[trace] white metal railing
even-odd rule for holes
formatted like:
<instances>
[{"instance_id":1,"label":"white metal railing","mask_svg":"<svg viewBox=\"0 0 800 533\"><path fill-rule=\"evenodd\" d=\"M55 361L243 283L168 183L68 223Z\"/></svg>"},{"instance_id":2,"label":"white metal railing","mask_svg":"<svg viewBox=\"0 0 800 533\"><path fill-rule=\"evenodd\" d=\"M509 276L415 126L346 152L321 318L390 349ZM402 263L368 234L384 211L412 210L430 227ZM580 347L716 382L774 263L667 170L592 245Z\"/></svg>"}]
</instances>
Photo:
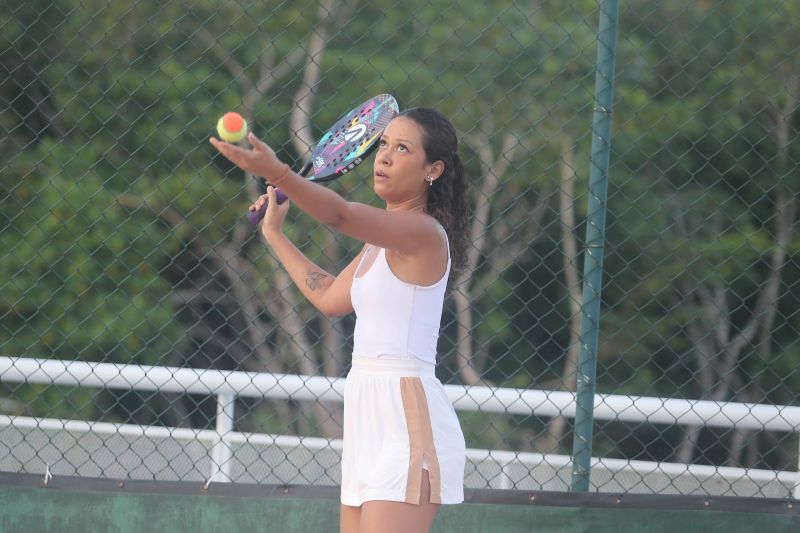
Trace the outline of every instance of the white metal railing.
<instances>
[{"instance_id":1,"label":"white metal railing","mask_svg":"<svg viewBox=\"0 0 800 533\"><path fill-rule=\"evenodd\" d=\"M674 480L689 477L698 487L713 485L724 494L755 496L768 494L773 497L785 497L800 481L800 473L718 466L603 458L592 458L592 471L607 483L614 483L609 491L634 491L642 486L642 476L661 476L661 487L673 488ZM170 440L183 443L200 442L211 448L220 441L219 433L214 430L141 425L0 415L0 430L11 427L23 432L41 431L50 434L64 432L70 434L69 443L74 446L79 440L79 434L101 437L120 436L128 439L125 450L138 454L135 444L147 439L144 449L151 449L156 442ZM519 470L543 474L543 479L528 479L523 490L530 490L532 486L547 486L549 490L567 490L571 458L565 455L499 450L467 449L467 458L475 468L488 464L495 465L490 484L493 488L512 489L521 483ZM274 447L287 450L304 449L315 453L329 451L341 454L342 441L337 439L229 431L222 436L221 442L231 449L243 445L265 449ZM51 449L47 451L31 442L38 439L27 433L26 444L32 449L27 452L35 456L39 463L59 461ZM223 481L216 459L211 458L209 471L204 477L207 481ZM741 485L742 480L750 481L750 485L733 488L734 483ZM98 451L93 448L84 452L95 457ZM620 479L620 473L636 474ZM660 484L649 478L647 485ZM98 460L102 465L110 463ZM542 473L543 464L547 471Z\"/></svg>"},{"instance_id":2,"label":"white metal railing","mask_svg":"<svg viewBox=\"0 0 800 533\"><path fill-rule=\"evenodd\" d=\"M344 378L168 367L13 357L0 357L0 382L70 385L84 387L215 395L217 399L215 442L212 447L212 465L219 469L209 477L218 481L228 481L231 449L224 441L233 429L235 397L247 397L341 402L343 398ZM620 395L595 394L594 419L628 422L751 429L800 433L800 407L730 402L720 402ZM575 417L575 396L573 392L452 385L445 385L446 393L457 410L530 415L546 417L558 416ZM794 498L800 498L800 479L797 472L786 472L795 479Z\"/></svg>"}]
</instances>

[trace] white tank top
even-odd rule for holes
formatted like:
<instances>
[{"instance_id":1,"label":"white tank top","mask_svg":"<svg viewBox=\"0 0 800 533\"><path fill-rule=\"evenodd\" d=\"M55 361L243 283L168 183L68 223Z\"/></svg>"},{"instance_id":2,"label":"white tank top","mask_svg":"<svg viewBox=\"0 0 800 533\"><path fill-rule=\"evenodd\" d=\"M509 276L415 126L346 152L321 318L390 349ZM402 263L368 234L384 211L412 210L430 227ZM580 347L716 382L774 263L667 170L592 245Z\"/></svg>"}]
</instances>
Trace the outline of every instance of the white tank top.
<instances>
[{"instance_id":1,"label":"white tank top","mask_svg":"<svg viewBox=\"0 0 800 533\"><path fill-rule=\"evenodd\" d=\"M353 355L373 357L414 357L432 364L436 364L436 353L444 299L451 263L448 244L447 268L442 278L435 284L428 286L419 286L402 281L392 272L387 261L385 249L379 249L377 257L365 273L360 270L367 254L362 257L351 287L351 301L356 314Z\"/></svg>"}]
</instances>

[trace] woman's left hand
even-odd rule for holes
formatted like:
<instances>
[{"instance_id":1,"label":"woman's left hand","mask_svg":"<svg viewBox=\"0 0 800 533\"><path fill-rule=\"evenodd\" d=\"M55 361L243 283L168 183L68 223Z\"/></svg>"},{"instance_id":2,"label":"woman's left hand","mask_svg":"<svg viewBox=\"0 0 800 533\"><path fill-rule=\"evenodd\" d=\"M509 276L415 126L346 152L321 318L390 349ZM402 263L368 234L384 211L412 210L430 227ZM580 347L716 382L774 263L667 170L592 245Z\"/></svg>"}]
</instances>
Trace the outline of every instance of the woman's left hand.
<instances>
[{"instance_id":1,"label":"woman's left hand","mask_svg":"<svg viewBox=\"0 0 800 533\"><path fill-rule=\"evenodd\" d=\"M254 175L268 179L278 177L283 174L286 166L276 155L270 146L260 140L251 132L246 136L253 149L248 149L222 141L214 137L210 138L210 143L224 156L240 168Z\"/></svg>"}]
</instances>

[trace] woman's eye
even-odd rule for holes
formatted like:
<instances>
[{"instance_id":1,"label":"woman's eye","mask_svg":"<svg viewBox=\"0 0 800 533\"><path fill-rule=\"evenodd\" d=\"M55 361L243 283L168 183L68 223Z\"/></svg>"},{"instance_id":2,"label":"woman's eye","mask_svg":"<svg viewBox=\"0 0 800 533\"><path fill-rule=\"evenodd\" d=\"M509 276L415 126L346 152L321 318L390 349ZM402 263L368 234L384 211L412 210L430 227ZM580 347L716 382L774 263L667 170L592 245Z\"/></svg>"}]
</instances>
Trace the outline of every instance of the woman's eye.
<instances>
[{"instance_id":1,"label":"woman's eye","mask_svg":"<svg viewBox=\"0 0 800 533\"><path fill-rule=\"evenodd\" d=\"M398 146L398 150L403 151L407 151L407 150L406 146L401 144L401 145Z\"/></svg>"},{"instance_id":2,"label":"woman's eye","mask_svg":"<svg viewBox=\"0 0 800 533\"><path fill-rule=\"evenodd\" d=\"M386 141L382 140L380 140L379 143L379 148L383 148L386 147Z\"/></svg>"}]
</instances>

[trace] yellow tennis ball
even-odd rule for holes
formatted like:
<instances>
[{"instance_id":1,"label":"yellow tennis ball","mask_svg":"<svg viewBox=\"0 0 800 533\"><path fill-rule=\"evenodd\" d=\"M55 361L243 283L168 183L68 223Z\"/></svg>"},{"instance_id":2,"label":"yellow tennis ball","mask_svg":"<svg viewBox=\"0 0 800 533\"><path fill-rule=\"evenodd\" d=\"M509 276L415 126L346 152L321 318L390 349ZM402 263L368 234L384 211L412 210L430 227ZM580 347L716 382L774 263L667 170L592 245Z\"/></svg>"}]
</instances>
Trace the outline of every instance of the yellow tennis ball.
<instances>
[{"instance_id":1,"label":"yellow tennis ball","mask_svg":"<svg viewBox=\"0 0 800 533\"><path fill-rule=\"evenodd\" d=\"M244 139L247 133L247 123L240 114L233 112L227 112L219 120L217 124L217 131L221 139L230 143L235 143Z\"/></svg>"}]
</instances>

